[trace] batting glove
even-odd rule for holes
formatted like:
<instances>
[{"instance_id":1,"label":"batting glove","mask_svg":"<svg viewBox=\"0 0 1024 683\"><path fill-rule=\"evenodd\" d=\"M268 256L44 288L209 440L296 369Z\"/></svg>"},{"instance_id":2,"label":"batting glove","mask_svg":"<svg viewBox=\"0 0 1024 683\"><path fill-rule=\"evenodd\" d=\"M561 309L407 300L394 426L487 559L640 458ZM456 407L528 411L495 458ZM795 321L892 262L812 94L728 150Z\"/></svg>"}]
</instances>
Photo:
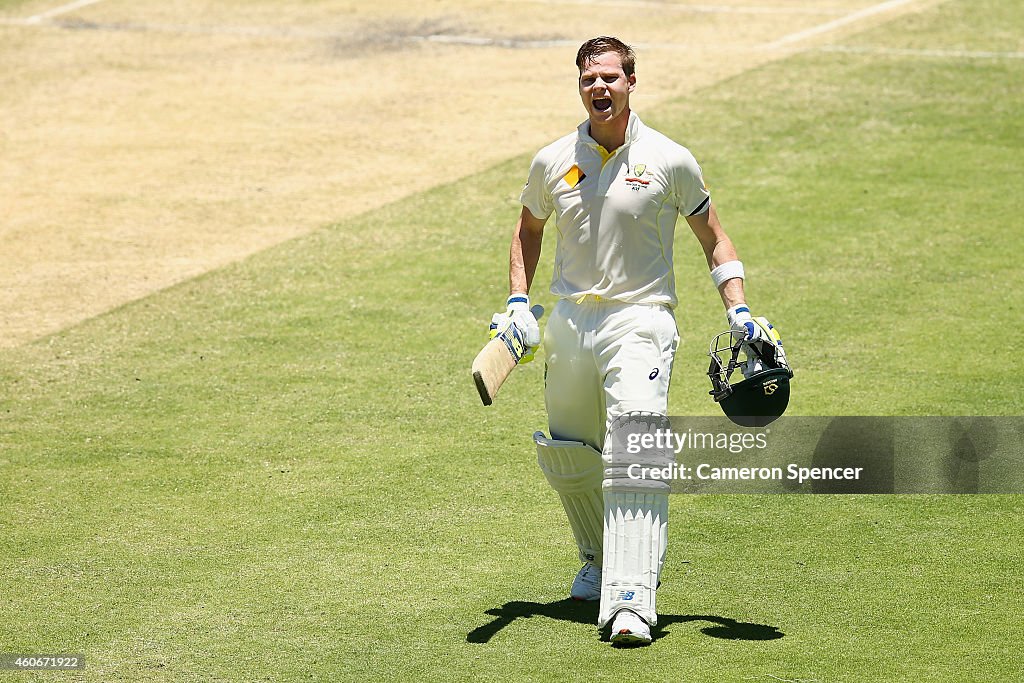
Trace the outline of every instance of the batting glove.
<instances>
[{"instance_id":1,"label":"batting glove","mask_svg":"<svg viewBox=\"0 0 1024 683\"><path fill-rule=\"evenodd\" d=\"M751 317L748 311L740 311L734 316L729 314L732 331L737 335L744 334L744 349L748 361L740 366L745 377L749 377L766 369L758 354L753 351L751 347L756 347L758 352L774 359L774 364L789 368L788 364L780 335L771 323L763 316ZM749 334L751 329L747 326L753 326L753 334ZM747 308L742 305L734 308ZM729 313L733 313L734 309L730 309Z\"/></svg>"},{"instance_id":2,"label":"batting glove","mask_svg":"<svg viewBox=\"0 0 1024 683\"><path fill-rule=\"evenodd\" d=\"M757 324L752 316L748 307L744 304L740 304L727 309L727 317L731 331L735 333L734 338L740 338L745 341L756 341L767 338L767 333L761 326Z\"/></svg>"},{"instance_id":3,"label":"batting glove","mask_svg":"<svg viewBox=\"0 0 1024 683\"><path fill-rule=\"evenodd\" d=\"M489 338L493 338L508 325L515 324L523 333L524 339L529 348L520 361L520 364L531 362L534 358L541 341L540 330L538 322L539 315L543 315L543 308L538 306L530 308L528 294L512 294L507 301L507 310L503 313L495 313L492 317L489 332Z\"/></svg>"},{"instance_id":4,"label":"batting glove","mask_svg":"<svg viewBox=\"0 0 1024 683\"><path fill-rule=\"evenodd\" d=\"M788 362L780 335L777 329L764 317L759 316L753 319L764 333L764 339L774 344L776 352L776 362L788 368L789 368Z\"/></svg>"}]
</instances>

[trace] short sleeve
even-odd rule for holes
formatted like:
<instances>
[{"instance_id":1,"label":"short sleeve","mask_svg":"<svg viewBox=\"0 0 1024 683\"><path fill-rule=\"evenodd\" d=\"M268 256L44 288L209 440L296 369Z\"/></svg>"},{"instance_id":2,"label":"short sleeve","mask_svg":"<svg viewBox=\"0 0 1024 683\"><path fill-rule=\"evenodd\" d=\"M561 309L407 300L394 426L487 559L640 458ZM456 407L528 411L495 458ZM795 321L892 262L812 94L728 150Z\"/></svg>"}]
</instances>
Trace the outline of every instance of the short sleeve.
<instances>
[{"instance_id":1,"label":"short sleeve","mask_svg":"<svg viewBox=\"0 0 1024 683\"><path fill-rule=\"evenodd\" d=\"M673 167L673 190L677 199L679 212L684 216L693 216L704 212L710 207L710 194L706 187L702 175L702 171L696 160L690 152L683 149Z\"/></svg>"},{"instance_id":2,"label":"short sleeve","mask_svg":"<svg viewBox=\"0 0 1024 683\"><path fill-rule=\"evenodd\" d=\"M521 204L527 208L535 218L545 220L553 212L554 204L552 196L547 185L546 174L547 165L543 157L542 153L538 153L532 161L528 179L520 197Z\"/></svg>"}]
</instances>

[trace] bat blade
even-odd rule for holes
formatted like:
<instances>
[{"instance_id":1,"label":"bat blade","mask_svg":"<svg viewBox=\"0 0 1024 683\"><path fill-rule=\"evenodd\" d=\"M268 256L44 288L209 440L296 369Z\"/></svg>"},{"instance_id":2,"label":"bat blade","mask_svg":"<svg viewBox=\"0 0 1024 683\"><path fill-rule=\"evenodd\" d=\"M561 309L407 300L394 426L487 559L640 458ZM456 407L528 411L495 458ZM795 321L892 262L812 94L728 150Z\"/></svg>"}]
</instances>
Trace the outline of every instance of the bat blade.
<instances>
[{"instance_id":1,"label":"bat blade","mask_svg":"<svg viewBox=\"0 0 1024 683\"><path fill-rule=\"evenodd\" d=\"M495 396L518 362L503 342L496 337L486 344L473 361L472 369L473 377L483 405L488 406L492 404Z\"/></svg>"},{"instance_id":2,"label":"bat blade","mask_svg":"<svg viewBox=\"0 0 1024 683\"><path fill-rule=\"evenodd\" d=\"M516 325L509 325L489 341L477 355L472 364L473 378L482 402L484 406L492 405L494 398L505 381L529 349L522 332ZM538 305L530 309L539 320L545 310Z\"/></svg>"}]
</instances>

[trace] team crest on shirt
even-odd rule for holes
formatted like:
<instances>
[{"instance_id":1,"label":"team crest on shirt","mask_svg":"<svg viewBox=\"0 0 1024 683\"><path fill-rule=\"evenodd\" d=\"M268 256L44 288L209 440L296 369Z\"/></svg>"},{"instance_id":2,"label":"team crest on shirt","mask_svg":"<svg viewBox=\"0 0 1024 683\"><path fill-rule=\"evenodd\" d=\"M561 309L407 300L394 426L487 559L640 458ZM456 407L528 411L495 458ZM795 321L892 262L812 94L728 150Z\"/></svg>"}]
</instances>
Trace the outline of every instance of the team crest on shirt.
<instances>
[{"instance_id":1,"label":"team crest on shirt","mask_svg":"<svg viewBox=\"0 0 1024 683\"><path fill-rule=\"evenodd\" d=\"M646 164L638 163L633 165L632 169L627 168L627 173L625 179L626 184L634 191L638 192L645 188L650 184L650 180L645 178L653 176L653 172L648 171ZM628 173L631 169L632 174Z\"/></svg>"}]
</instances>

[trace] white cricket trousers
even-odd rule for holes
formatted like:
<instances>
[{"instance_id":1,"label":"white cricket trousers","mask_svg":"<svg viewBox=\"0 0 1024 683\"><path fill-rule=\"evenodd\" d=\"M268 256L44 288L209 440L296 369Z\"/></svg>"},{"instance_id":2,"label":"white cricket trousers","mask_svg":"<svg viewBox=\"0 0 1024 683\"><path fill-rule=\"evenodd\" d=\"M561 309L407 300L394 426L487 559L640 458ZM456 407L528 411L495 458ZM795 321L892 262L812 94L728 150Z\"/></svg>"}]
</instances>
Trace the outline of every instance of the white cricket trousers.
<instances>
[{"instance_id":1,"label":"white cricket trousers","mask_svg":"<svg viewBox=\"0 0 1024 683\"><path fill-rule=\"evenodd\" d=\"M582 441L601 452L610 423L618 415L632 411L649 411L665 415L672 365L679 338L673 311L666 306L658 304L629 304L597 299L589 295L580 303L565 298L558 301L546 326L544 340L546 353L545 394L549 431L553 439Z\"/></svg>"}]
</instances>

